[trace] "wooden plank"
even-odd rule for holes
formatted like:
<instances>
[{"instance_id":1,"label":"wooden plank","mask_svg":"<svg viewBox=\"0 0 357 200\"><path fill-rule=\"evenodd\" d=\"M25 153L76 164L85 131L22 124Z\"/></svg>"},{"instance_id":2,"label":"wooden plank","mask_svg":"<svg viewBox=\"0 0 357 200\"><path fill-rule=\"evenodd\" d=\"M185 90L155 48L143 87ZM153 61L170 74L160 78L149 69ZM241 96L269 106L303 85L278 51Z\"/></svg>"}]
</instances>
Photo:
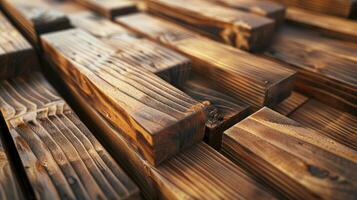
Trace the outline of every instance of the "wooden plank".
<instances>
[{"instance_id":1,"label":"wooden plank","mask_svg":"<svg viewBox=\"0 0 357 200\"><path fill-rule=\"evenodd\" d=\"M136 186L86 127L64 101L45 80L39 73L32 73L31 77L27 76L1 82L0 87L0 102L1 110L6 120L10 132L19 154L27 175L37 199L87 199L91 198L110 199L139 199L139 191Z\"/></svg>"},{"instance_id":2,"label":"wooden plank","mask_svg":"<svg viewBox=\"0 0 357 200\"><path fill-rule=\"evenodd\" d=\"M287 19L291 22L308 27L309 28L313 28L331 37L335 38L344 39L344 40L357 42L357 23L356 21L344 19L337 17L321 14L311 12L296 8L290 6L287 10Z\"/></svg>"},{"instance_id":3,"label":"wooden plank","mask_svg":"<svg viewBox=\"0 0 357 200\"><path fill-rule=\"evenodd\" d=\"M285 15L285 7L282 5L274 2L263 0L264 1L258 0L210 0L208 1L214 2L218 4L237 9L244 11L253 13L262 16L267 17L272 19L276 22L277 26L281 25L284 21Z\"/></svg>"},{"instance_id":4,"label":"wooden plank","mask_svg":"<svg viewBox=\"0 0 357 200\"><path fill-rule=\"evenodd\" d=\"M38 45L38 36L41 34L59 30L68 28L70 27L69 20L61 13L51 8L51 4L56 3L56 0L30 0L32 1L24 0L2 0L2 6L5 12L9 13L8 14L25 35L34 45Z\"/></svg>"},{"instance_id":5,"label":"wooden plank","mask_svg":"<svg viewBox=\"0 0 357 200\"><path fill-rule=\"evenodd\" d=\"M116 18L117 22L156 41L166 45L188 56L193 61L193 70L197 73L216 81L218 85L234 97L240 99L252 106L256 109L265 105L274 105L290 95L293 83L295 72L286 68L278 63L263 59L240 50L202 37L186 29L174 24L156 17L146 14L133 14L131 15Z\"/></svg>"},{"instance_id":6,"label":"wooden plank","mask_svg":"<svg viewBox=\"0 0 357 200\"><path fill-rule=\"evenodd\" d=\"M37 55L32 47L26 40L8 20L3 14L4 13L0 12L0 79L4 79L13 77L29 71L37 67L38 65Z\"/></svg>"},{"instance_id":7,"label":"wooden plank","mask_svg":"<svg viewBox=\"0 0 357 200\"><path fill-rule=\"evenodd\" d=\"M118 59L115 49L111 48L89 34L78 29L69 30L45 35L41 37L46 57L68 76L72 78L77 86L86 97L91 104L115 126L125 132L125 136L134 142L145 158L153 164L158 164L172 155L202 139L204 135L205 116L203 111L204 105L196 101L140 66L133 65Z\"/></svg>"},{"instance_id":8,"label":"wooden plank","mask_svg":"<svg viewBox=\"0 0 357 200\"><path fill-rule=\"evenodd\" d=\"M131 13L137 11L137 2L134 0L104 0L106 1L100 0L75 0L75 1L100 14L108 18L112 19L117 16Z\"/></svg>"},{"instance_id":9,"label":"wooden plank","mask_svg":"<svg viewBox=\"0 0 357 200\"><path fill-rule=\"evenodd\" d=\"M122 60L130 63L134 66L135 65L140 66L155 74L177 87L181 86L188 78L191 70L191 61L186 57L161 45L144 38L140 37L134 33L117 24L112 22L107 19L94 14L90 12L82 12L75 14L69 15L72 25L87 31L105 43L111 46L119 52L118 57ZM99 30L98 27L102 27Z\"/></svg>"},{"instance_id":10,"label":"wooden plank","mask_svg":"<svg viewBox=\"0 0 357 200\"><path fill-rule=\"evenodd\" d=\"M206 102L210 104L206 108L207 119L205 133L205 140L208 144L216 149L220 149L223 131L229 128L247 116L250 112L248 105L220 91L219 88L215 87L215 83L205 78L200 76L194 75L191 79L187 81L181 89L183 91L190 96L198 101L202 102Z\"/></svg>"},{"instance_id":11,"label":"wooden plank","mask_svg":"<svg viewBox=\"0 0 357 200\"><path fill-rule=\"evenodd\" d=\"M208 33L215 38L219 38L229 44L245 50L254 51L261 50L268 46L274 34L275 29L275 25L274 21L268 18L237 10L225 7L203 0L150 0L147 1L148 9L151 12L174 18L188 25Z\"/></svg>"},{"instance_id":12,"label":"wooden plank","mask_svg":"<svg viewBox=\"0 0 357 200\"><path fill-rule=\"evenodd\" d=\"M357 152L342 145L310 129L304 127L300 124L267 108L264 108L239 123L224 133L223 138L222 151L229 157L236 162L242 164L258 178L266 183L277 191L282 192L286 198L293 199L355 199L357 191L357 177L355 172L357 169Z\"/></svg>"},{"instance_id":13,"label":"wooden plank","mask_svg":"<svg viewBox=\"0 0 357 200\"><path fill-rule=\"evenodd\" d=\"M335 107L348 111L352 113L357 113L357 73L356 69L357 63L357 43L342 41L324 37L316 32L303 29L293 26L284 26L271 47L265 54L272 58L291 64L292 69L299 71L296 84L297 90Z\"/></svg>"},{"instance_id":14,"label":"wooden plank","mask_svg":"<svg viewBox=\"0 0 357 200\"><path fill-rule=\"evenodd\" d=\"M273 1L281 3L287 6L291 6L300 8L320 13L342 17L346 18L352 16L350 15L355 15L355 14L357 7L357 1L355 0L273 0Z\"/></svg>"},{"instance_id":15,"label":"wooden plank","mask_svg":"<svg viewBox=\"0 0 357 200\"><path fill-rule=\"evenodd\" d=\"M277 105L273 107L273 109L283 115L288 116L296 110L298 109L306 103L309 99L309 98L297 92L292 92L290 96L283 101Z\"/></svg>"},{"instance_id":16,"label":"wooden plank","mask_svg":"<svg viewBox=\"0 0 357 200\"><path fill-rule=\"evenodd\" d=\"M305 104L290 115L291 118L301 123L306 126L311 128L351 148L357 151L357 117L348 113L340 111L318 101L311 99Z\"/></svg>"}]
</instances>

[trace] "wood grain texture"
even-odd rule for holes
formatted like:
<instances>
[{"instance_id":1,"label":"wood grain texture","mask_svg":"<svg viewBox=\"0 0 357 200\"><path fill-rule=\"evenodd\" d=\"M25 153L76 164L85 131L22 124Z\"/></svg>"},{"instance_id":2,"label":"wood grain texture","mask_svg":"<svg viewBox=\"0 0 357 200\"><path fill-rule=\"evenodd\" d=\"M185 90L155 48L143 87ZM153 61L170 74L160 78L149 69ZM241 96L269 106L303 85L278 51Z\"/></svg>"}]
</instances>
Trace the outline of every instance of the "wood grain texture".
<instances>
[{"instance_id":1,"label":"wood grain texture","mask_svg":"<svg viewBox=\"0 0 357 200\"><path fill-rule=\"evenodd\" d=\"M37 67L38 63L37 56L33 48L27 41L0 11L0 79L5 79L13 77L29 71Z\"/></svg>"},{"instance_id":2,"label":"wood grain texture","mask_svg":"<svg viewBox=\"0 0 357 200\"><path fill-rule=\"evenodd\" d=\"M37 199L139 199L139 190L120 167L107 152L103 147L58 94L54 91L40 74L34 73L31 77L27 76L1 82L0 87L0 107L3 114L27 175Z\"/></svg>"},{"instance_id":3,"label":"wood grain texture","mask_svg":"<svg viewBox=\"0 0 357 200\"><path fill-rule=\"evenodd\" d=\"M182 55L163 46L144 38L140 37L134 33L117 24L112 22L107 19L89 12L82 12L76 14L70 15L71 24L76 27L85 30L101 40L102 41L117 50L119 58L124 61L144 68L155 74L177 87L181 86L188 78L191 70L191 63L189 59Z\"/></svg>"},{"instance_id":4,"label":"wood grain texture","mask_svg":"<svg viewBox=\"0 0 357 200\"><path fill-rule=\"evenodd\" d=\"M293 69L298 71L296 86L298 90L328 104L353 113L357 113L357 73L356 69L357 63L357 44L352 42L342 41L325 37L314 31L310 31L306 29L302 29L298 27L285 25L281 31L270 49L264 53L270 57L290 64Z\"/></svg>"},{"instance_id":5,"label":"wood grain texture","mask_svg":"<svg viewBox=\"0 0 357 200\"><path fill-rule=\"evenodd\" d=\"M205 140L208 144L216 149L220 149L223 131L224 131L232 126L248 115L250 112L250 107L238 99L232 97L219 90L219 88L215 87L215 83L201 76L193 75L184 85L181 89L183 91L190 96L198 101L203 102L209 102L209 104L206 108L206 112L207 118L205 134Z\"/></svg>"},{"instance_id":6,"label":"wood grain texture","mask_svg":"<svg viewBox=\"0 0 357 200\"><path fill-rule=\"evenodd\" d=\"M117 16L125 14L128 14L137 11L137 4L136 0L75 0L75 1L100 14L108 18L112 19Z\"/></svg>"},{"instance_id":7,"label":"wood grain texture","mask_svg":"<svg viewBox=\"0 0 357 200\"><path fill-rule=\"evenodd\" d=\"M273 1L281 3L287 6L291 6L300 8L316 12L321 13L343 17L348 17L355 14L357 6L357 1L355 0L273 0Z\"/></svg>"},{"instance_id":8,"label":"wood grain texture","mask_svg":"<svg viewBox=\"0 0 357 200\"><path fill-rule=\"evenodd\" d=\"M262 107L264 105L274 105L290 95L294 79L295 72L286 68L278 63L263 59L240 50L202 37L177 25L153 16L146 14L133 14L131 15L116 18L117 22L156 41L166 45L188 56L192 60L194 71L207 77L214 81L222 88L226 90L234 97L243 101L256 108Z\"/></svg>"},{"instance_id":9,"label":"wood grain texture","mask_svg":"<svg viewBox=\"0 0 357 200\"><path fill-rule=\"evenodd\" d=\"M309 99L309 98L297 92L292 92L290 96L283 101L277 105L273 107L273 109L283 115L288 116L296 110L298 109L306 103Z\"/></svg>"},{"instance_id":10,"label":"wood grain texture","mask_svg":"<svg viewBox=\"0 0 357 200\"><path fill-rule=\"evenodd\" d=\"M262 50L269 45L269 42L274 34L275 26L274 21L268 18L241 11L222 6L203 0L177 0L173 1L169 0L149 0L146 1L149 11L157 14L161 14L178 20L188 25L208 33L215 38L221 38L224 42L242 49L252 51Z\"/></svg>"},{"instance_id":11,"label":"wood grain texture","mask_svg":"<svg viewBox=\"0 0 357 200\"><path fill-rule=\"evenodd\" d=\"M285 7L282 5L274 2L263 0L212 0L208 0L210 1L218 4L248 12L249 12L266 17L273 19L276 23L277 26L281 25L284 21L285 15Z\"/></svg>"},{"instance_id":12,"label":"wood grain texture","mask_svg":"<svg viewBox=\"0 0 357 200\"><path fill-rule=\"evenodd\" d=\"M40 34L65 29L70 27L69 20L61 13L51 8L51 4L55 4L57 0L30 0L32 1L24 0L2 0L2 6L5 12L9 13L8 14L25 35L34 45L38 45L38 37Z\"/></svg>"},{"instance_id":13,"label":"wood grain texture","mask_svg":"<svg viewBox=\"0 0 357 200\"><path fill-rule=\"evenodd\" d=\"M45 35L41 37L46 57L68 76L72 78L74 82L84 95L88 98L88 102L92 105L114 125L125 132L126 137L134 141L144 157L154 164L158 164L172 155L202 139L204 135L205 116L203 111L204 105L196 101L150 72L143 68L121 60L114 49L87 33L78 29L69 30Z\"/></svg>"},{"instance_id":14,"label":"wood grain texture","mask_svg":"<svg viewBox=\"0 0 357 200\"><path fill-rule=\"evenodd\" d=\"M357 151L357 117L348 113L340 111L318 101L311 99L305 104L290 115L290 118L294 119L302 124L315 130Z\"/></svg>"},{"instance_id":15,"label":"wood grain texture","mask_svg":"<svg viewBox=\"0 0 357 200\"><path fill-rule=\"evenodd\" d=\"M284 194L286 198L297 199L352 199L356 198L357 178L355 171L357 170L357 152L342 145L319 133L307 128L296 122L267 108L264 108L239 123L224 133L223 138L222 151L234 161L243 165L259 179L263 181L276 190Z\"/></svg>"}]
</instances>

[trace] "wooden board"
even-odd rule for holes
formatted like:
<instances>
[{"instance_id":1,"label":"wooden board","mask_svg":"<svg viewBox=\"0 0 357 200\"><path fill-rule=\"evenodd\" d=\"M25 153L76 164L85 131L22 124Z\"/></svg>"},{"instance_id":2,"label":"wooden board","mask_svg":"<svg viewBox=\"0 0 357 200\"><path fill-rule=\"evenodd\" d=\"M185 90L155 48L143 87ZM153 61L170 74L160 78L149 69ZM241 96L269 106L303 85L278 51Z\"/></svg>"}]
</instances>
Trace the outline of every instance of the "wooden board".
<instances>
[{"instance_id":1,"label":"wooden board","mask_svg":"<svg viewBox=\"0 0 357 200\"><path fill-rule=\"evenodd\" d=\"M277 111L278 112L283 115L288 116L296 110L298 109L306 103L309 99L309 98L297 92L292 92L290 96L276 106L273 106L273 110Z\"/></svg>"},{"instance_id":2,"label":"wooden board","mask_svg":"<svg viewBox=\"0 0 357 200\"><path fill-rule=\"evenodd\" d=\"M286 25L281 31L270 49L265 54L272 58L291 64L292 69L299 71L296 85L298 90L330 105L353 113L357 113L357 72L356 68L357 64L357 43L343 41L327 38L322 36L316 32L293 26Z\"/></svg>"},{"instance_id":3,"label":"wooden board","mask_svg":"<svg viewBox=\"0 0 357 200\"><path fill-rule=\"evenodd\" d=\"M357 6L357 1L355 0L273 0L273 1L281 3L287 6L291 6L300 8L320 13L324 13L329 15L333 15L343 17L348 17L355 14Z\"/></svg>"},{"instance_id":4,"label":"wooden board","mask_svg":"<svg viewBox=\"0 0 357 200\"><path fill-rule=\"evenodd\" d=\"M0 89L0 99L1 111L5 118L12 137L14 141L27 175L35 194L35 197L39 199L78 199L83 198L87 199L91 198L110 199L139 199L139 190L93 135L64 101L48 84L42 76L35 72L31 76L21 77L11 80L1 82Z\"/></svg>"},{"instance_id":5,"label":"wooden board","mask_svg":"<svg viewBox=\"0 0 357 200\"><path fill-rule=\"evenodd\" d=\"M268 18L237 10L221 6L202 0L150 0L147 1L148 9L151 12L174 18L188 25L208 33L215 38L220 38L227 43L242 49L252 51L262 50L269 45L269 42L274 35L275 25L274 21Z\"/></svg>"},{"instance_id":6,"label":"wooden board","mask_svg":"<svg viewBox=\"0 0 357 200\"><path fill-rule=\"evenodd\" d=\"M133 30L170 47L186 55L192 60L194 71L207 77L214 81L231 95L236 98L240 99L256 108L262 107L264 105L274 105L290 95L293 84L295 72L286 68L282 65L247 53L243 51L208 39L200 36L177 25L153 16L146 14L133 14L131 15L116 18L116 21Z\"/></svg>"},{"instance_id":7,"label":"wooden board","mask_svg":"<svg viewBox=\"0 0 357 200\"><path fill-rule=\"evenodd\" d=\"M267 108L264 108L257 112L226 131L223 136L222 151L229 157L236 162L242 164L258 178L276 190L284 194L286 198L295 199L354 199L357 194L357 177L356 173L357 167L357 152L342 145L310 129L305 128L300 124L282 115Z\"/></svg>"},{"instance_id":8,"label":"wooden board","mask_svg":"<svg viewBox=\"0 0 357 200\"><path fill-rule=\"evenodd\" d=\"M125 132L126 137L133 141L146 159L153 164L157 164L202 139L204 135L205 116L203 111L204 105L196 101L145 69L119 59L114 49L87 33L78 29L69 30L45 35L41 37L46 57L68 76L72 78L76 85L86 97L89 103L93 106L115 126Z\"/></svg>"},{"instance_id":9,"label":"wooden board","mask_svg":"<svg viewBox=\"0 0 357 200\"><path fill-rule=\"evenodd\" d=\"M290 115L291 118L301 123L306 126L311 128L353 149L357 151L357 117L348 113L340 111L329 106L312 99L305 104Z\"/></svg>"},{"instance_id":10,"label":"wooden board","mask_svg":"<svg viewBox=\"0 0 357 200\"><path fill-rule=\"evenodd\" d=\"M134 0L104 0L106 1L100 0L74 0L77 2L100 14L108 18L112 19L117 16L130 13L137 11L137 2Z\"/></svg>"},{"instance_id":11,"label":"wooden board","mask_svg":"<svg viewBox=\"0 0 357 200\"><path fill-rule=\"evenodd\" d=\"M277 3L265 0L213 0L209 0L209 1L222 5L229 7L238 9L244 11L249 12L266 17L273 19L276 23L278 27L280 25L284 22L285 14L285 8L284 6Z\"/></svg>"},{"instance_id":12,"label":"wooden board","mask_svg":"<svg viewBox=\"0 0 357 200\"><path fill-rule=\"evenodd\" d=\"M37 67L38 65L37 55L32 47L26 40L9 21L3 14L4 13L0 12L0 79L4 79L13 77L29 71Z\"/></svg>"},{"instance_id":13,"label":"wooden board","mask_svg":"<svg viewBox=\"0 0 357 200\"><path fill-rule=\"evenodd\" d=\"M75 14L69 15L72 25L87 31L105 43L111 46L119 52L118 54L120 59L133 65L137 65L142 67L157 75L177 87L181 86L185 80L187 80L191 70L191 63L189 59L184 56L165 47L149 40L141 37L126 29L118 24L112 22L107 19L94 14L90 12L83 12ZM102 27L99 30L98 27Z\"/></svg>"},{"instance_id":14,"label":"wooden board","mask_svg":"<svg viewBox=\"0 0 357 200\"><path fill-rule=\"evenodd\" d=\"M209 80L205 78L200 76L194 75L184 85L181 89L183 91L190 96L198 101L203 102L207 102L208 100L209 104L206 108L206 112L207 118L205 134L205 140L208 144L216 149L220 149L223 131L229 128L247 116L250 112L249 106L238 99L232 97L220 91L219 88L215 87L216 83Z\"/></svg>"}]
</instances>

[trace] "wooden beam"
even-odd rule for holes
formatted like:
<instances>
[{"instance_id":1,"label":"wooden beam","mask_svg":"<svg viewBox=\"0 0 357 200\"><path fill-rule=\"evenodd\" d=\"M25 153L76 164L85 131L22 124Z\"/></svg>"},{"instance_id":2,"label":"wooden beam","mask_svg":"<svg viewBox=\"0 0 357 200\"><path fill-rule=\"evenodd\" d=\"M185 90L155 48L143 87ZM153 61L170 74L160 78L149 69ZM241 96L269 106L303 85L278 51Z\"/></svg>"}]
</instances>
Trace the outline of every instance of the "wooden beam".
<instances>
[{"instance_id":1,"label":"wooden beam","mask_svg":"<svg viewBox=\"0 0 357 200\"><path fill-rule=\"evenodd\" d=\"M87 199L91 198L110 199L139 199L139 190L93 135L64 101L45 80L39 73L34 73L29 76L20 77L6 81L2 81L0 85L0 104L1 111L5 118L11 135L21 159L22 164L25 169L26 173L37 199Z\"/></svg>"},{"instance_id":2,"label":"wooden beam","mask_svg":"<svg viewBox=\"0 0 357 200\"><path fill-rule=\"evenodd\" d=\"M130 63L134 66L135 65L140 66L159 76L173 85L179 88L187 80L191 70L191 61L186 57L161 45L139 36L123 27L118 24L112 22L107 19L94 14L90 12L81 12L73 15L69 15L72 25L87 31L105 43L111 46L119 52L117 55L122 60ZM98 27L102 27L99 30Z\"/></svg>"},{"instance_id":3,"label":"wooden beam","mask_svg":"<svg viewBox=\"0 0 357 200\"><path fill-rule=\"evenodd\" d=\"M357 131L357 117L348 113L340 111L318 101L311 99L305 104L290 115L291 118L301 123L306 126L315 130L341 143L357 151L357 139L356 135Z\"/></svg>"},{"instance_id":4,"label":"wooden beam","mask_svg":"<svg viewBox=\"0 0 357 200\"><path fill-rule=\"evenodd\" d=\"M296 122L267 108L264 108L239 123L224 133L223 138L222 151L234 161L244 166L258 178L290 199L352 199L357 195L356 184L357 176L355 172L357 169L357 152L342 145L319 133L307 128Z\"/></svg>"},{"instance_id":5,"label":"wooden beam","mask_svg":"<svg viewBox=\"0 0 357 200\"><path fill-rule=\"evenodd\" d=\"M288 116L303 105L309 100L309 98L297 92L292 92L290 96L283 101L277 105L272 107L273 109L283 115Z\"/></svg>"},{"instance_id":6,"label":"wooden beam","mask_svg":"<svg viewBox=\"0 0 357 200\"><path fill-rule=\"evenodd\" d=\"M3 14L4 13L0 12L0 79L5 79L13 77L29 71L38 67L38 61L36 53L32 47L27 41L8 20Z\"/></svg>"},{"instance_id":7,"label":"wooden beam","mask_svg":"<svg viewBox=\"0 0 357 200\"><path fill-rule=\"evenodd\" d=\"M116 18L117 22L156 41L166 45L186 55L192 60L194 71L217 82L219 86L227 91L231 95L251 105L256 109L266 105L274 105L290 95L293 84L295 72L286 68L278 63L263 59L240 50L208 39L200 36L182 27L156 17L146 14L134 14Z\"/></svg>"},{"instance_id":8,"label":"wooden beam","mask_svg":"<svg viewBox=\"0 0 357 200\"><path fill-rule=\"evenodd\" d=\"M321 36L319 33L293 26L286 25L281 30L275 41L269 50L265 52L266 56L282 61L291 65L291 68L298 71L297 82L296 84L297 90L335 107L348 111L352 113L357 113L357 72L354 67L357 66L357 45L352 42L341 41Z\"/></svg>"},{"instance_id":9,"label":"wooden beam","mask_svg":"<svg viewBox=\"0 0 357 200\"><path fill-rule=\"evenodd\" d=\"M200 76L194 75L191 79L187 81L181 89L183 91L190 96L198 101L203 102L208 101L210 104L206 108L206 112L207 118L205 134L205 140L208 144L216 149L220 149L223 131L229 128L241 120L245 117L250 113L250 107L246 104L237 99L230 96L219 90L219 88L215 87L215 83L205 78Z\"/></svg>"},{"instance_id":10,"label":"wooden beam","mask_svg":"<svg viewBox=\"0 0 357 200\"><path fill-rule=\"evenodd\" d=\"M271 19L225 7L202 0L148 0L147 3L149 11L176 19L188 25L207 33L215 38L219 38L229 44L245 50L254 51L261 50L268 46L274 34L275 28L275 23Z\"/></svg>"},{"instance_id":11,"label":"wooden beam","mask_svg":"<svg viewBox=\"0 0 357 200\"><path fill-rule=\"evenodd\" d=\"M51 8L51 4L55 3L55 0L33 0L29 1L25 0L2 0L2 6L4 10L12 19L25 35L34 45L38 45L38 36L41 34L59 30L65 29L70 27L69 20L61 13Z\"/></svg>"},{"instance_id":12,"label":"wooden beam","mask_svg":"<svg viewBox=\"0 0 357 200\"><path fill-rule=\"evenodd\" d=\"M41 37L44 51L47 58L68 76L72 78L77 86L86 97L89 103L93 106L115 126L125 132L125 136L134 142L145 158L153 164L157 164L202 139L204 135L205 116L203 111L204 105L194 100L142 67L120 60L114 49L87 33L78 29L69 30L45 35Z\"/></svg>"}]
</instances>

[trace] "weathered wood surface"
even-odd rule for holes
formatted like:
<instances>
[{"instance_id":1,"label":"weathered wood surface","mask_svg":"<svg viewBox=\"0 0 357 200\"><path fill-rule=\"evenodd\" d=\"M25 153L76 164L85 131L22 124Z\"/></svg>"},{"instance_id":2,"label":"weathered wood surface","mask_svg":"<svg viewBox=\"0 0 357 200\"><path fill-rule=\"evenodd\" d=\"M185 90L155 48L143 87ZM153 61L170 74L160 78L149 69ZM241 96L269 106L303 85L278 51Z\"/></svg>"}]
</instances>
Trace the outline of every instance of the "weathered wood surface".
<instances>
[{"instance_id":1,"label":"weathered wood surface","mask_svg":"<svg viewBox=\"0 0 357 200\"><path fill-rule=\"evenodd\" d=\"M86 97L89 103L93 106L115 126L123 131L126 137L135 143L144 157L154 164L158 164L162 161L203 138L205 120L204 105L196 101L145 69L141 67L121 60L114 49L87 33L78 29L74 29L45 35L41 37L46 57L68 76L72 78L77 86Z\"/></svg>"},{"instance_id":2,"label":"weathered wood surface","mask_svg":"<svg viewBox=\"0 0 357 200\"><path fill-rule=\"evenodd\" d=\"M112 19L117 16L130 13L137 11L137 4L136 0L75 0L75 1L100 14L108 18Z\"/></svg>"},{"instance_id":3,"label":"weathered wood surface","mask_svg":"<svg viewBox=\"0 0 357 200\"><path fill-rule=\"evenodd\" d=\"M188 25L208 33L215 38L221 38L224 42L245 50L254 51L261 50L268 46L274 34L275 28L275 22L268 18L218 5L204 0L147 0L148 11L158 14L174 18Z\"/></svg>"},{"instance_id":4,"label":"weathered wood surface","mask_svg":"<svg viewBox=\"0 0 357 200\"><path fill-rule=\"evenodd\" d=\"M344 19L337 17L321 14L311 12L296 8L290 7L287 10L286 18L291 22L311 28L315 29L331 37L357 42L357 22L352 20Z\"/></svg>"},{"instance_id":5,"label":"weathered wood surface","mask_svg":"<svg viewBox=\"0 0 357 200\"><path fill-rule=\"evenodd\" d=\"M309 98L297 92L292 92L290 96L283 101L277 105L272 107L273 109L283 115L288 116L296 110L298 109L306 103L309 99Z\"/></svg>"},{"instance_id":6,"label":"weathered wood surface","mask_svg":"<svg viewBox=\"0 0 357 200\"><path fill-rule=\"evenodd\" d=\"M223 136L222 151L234 161L243 165L257 177L269 185L277 191L282 192L287 198L296 199L355 199L357 192L357 177L356 173L357 167L357 152L342 145L310 129L305 128L300 124L267 108L264 108L257 112L226 131Z\"/></svg>"},{"instance_id":7,"label":"weathered wood surface","mask_svg":"<svg viewBox=\"0 0 357 200\"><path fill-rule=\"evenodd\" d=\"M229 7L234 8L259 15L267 17L273 19L276 23L277 26L281 25L284 21L285 15L285 7L282 5L274 2L263 0L214 0L210 0L208 1L214 2L220 5L223 5Z\"/></svg>"},{"instance_id":8,"label":"weathered wood surface","mask_svg":"<svg viewBox=\"0 0 357 200\"><path fill-rule=\"evenodd\" d=\"M215 87L215 83L203 77L195 75L183 85L184 86L180 89L193 98L201 102L209 101L207 102L211 103L206 107L206 112L207 118L205 134L205 140L208 144L216 149L220 149L223 131L229 128L241 120L245 117L250 113L250 107L246 104L220 91L219 88Z\"/></svg>"},{"instance_id":9,"label":"weathered wood surface","mask_svg":"<svg viewBox=\"0 0 357 200\"><path fill-rule=\"evenodd\" d=\"M117 22L156 41L166 45L188 56L193 61L193 68L197 73L216 81L217 85L226 90L234 97L240 99L256 108L262 107L264 105L274 105L290 95L294 80L295 72L286 68L282 65L250 54L238 49L204 38L177 25L153 16L146 14L133 14L131 15L116 18Z\"/></svg>"},{"instance_id":10,"label":"weathered wood surface","mask_svg":"<svg viewBox=\"0 0 357 200\"><path fill-rule=\"evenodd\" d=\"M38 63L37 56L33 48L27 41L0 11L0 79L4 79L13 77L29 71L37 67Z\"/></svg>"},{"instance_id":11,"label":"weathered wood surface","mask_svg":"<svg viewBox=\"0 0 357 200\"><path fill-rule=\"evenodd\" d=\"M38 45L38 36L41 34L59 30L68 28L70 27L69 20L61 13L52 8L51 9L51 4L59 3L54 0L30 0L32 1L24 0L1 0L2 6L5 12L16 22L17 26L21 28L21 31L25 33L25 35L33 44Z\"/></svg>"},{"instance_id":12,"label":"weathered wood surface","mask_svg":"<svg viewBox=\"0 0 357 200\"><path fill-rule=\"evenodd\" d=\"M86 127L64 101L53 89L40 74L34 72L31 76L21 77L6 81L2 81L0 85L0 107L8 126L10 132L19 154L27 176L35 193L35 197L39 199L139 199L139 191L136 186Z\"/></svg>"},{"instance_id":13,"label":"weathered wood surface","mask_svg":"<svg viewBox=\"0 0 357 200\"><path fill-rule=\"evenodd\" d=\"M181 86L184 81L188 79L191 69L191 63L189 59L184 56L156 43L141 37L128 30L116 23L114 23L105 18L99 16L89 12L83 12L75 14L69 15L72 25L87 31L105 43L111 46L118 51L118 58L133 65L141 66L142 67L157 75L175 86Z\"/></svg>"},{"instance_id":14,"label":"weathered wood surface","mask_svg":"<svg viewBox=\"0 0 357 200\"><path fill-rule=\"evenodd\" d=\"M304 125L317 131L357 151L357 117L348 113L340 111L329 106L312 99L305 104L294 112L289 117L299 122Z\"/></svg>"},{"instance_id":15,"label":"weathered wood surface","mask_svg":"<svg viewBox=\"0 0 357 200\"><path fill-rule=\"evenodd\" d=\"M298 90L330 105L353 113L357 113L357 72L356 68L357 64L357 44L352 42L342 41L324 37L318 33L297 27L285 25L280 32L272 46L265 54L272 58L291 64L292 69L299 71L297 78L296 85Z\"/></svg>"}]
</instances>

